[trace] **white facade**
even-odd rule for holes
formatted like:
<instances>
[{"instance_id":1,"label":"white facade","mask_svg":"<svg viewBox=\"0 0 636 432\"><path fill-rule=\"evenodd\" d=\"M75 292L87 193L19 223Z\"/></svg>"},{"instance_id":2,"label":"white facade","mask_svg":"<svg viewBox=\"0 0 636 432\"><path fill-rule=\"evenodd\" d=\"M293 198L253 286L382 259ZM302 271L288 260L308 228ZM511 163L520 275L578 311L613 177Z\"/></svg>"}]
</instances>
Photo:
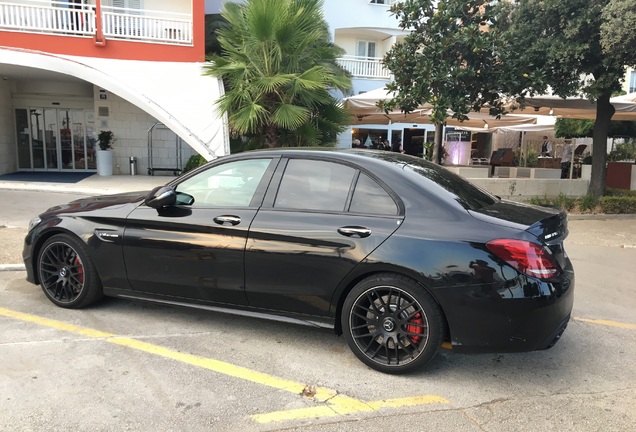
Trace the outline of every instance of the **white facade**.
<instances>
[{"instance_id":1,"label":"white facade","mask_svg":"<svg viewBox=\"0 0 636 432\"><path fill-rule=\"evenodd\" d=\"M623 83L623 90L627 93L635 93L636 91L636 68L634 68L628 67L626 73L625 79Z\"/></svg>"}]
</instances>

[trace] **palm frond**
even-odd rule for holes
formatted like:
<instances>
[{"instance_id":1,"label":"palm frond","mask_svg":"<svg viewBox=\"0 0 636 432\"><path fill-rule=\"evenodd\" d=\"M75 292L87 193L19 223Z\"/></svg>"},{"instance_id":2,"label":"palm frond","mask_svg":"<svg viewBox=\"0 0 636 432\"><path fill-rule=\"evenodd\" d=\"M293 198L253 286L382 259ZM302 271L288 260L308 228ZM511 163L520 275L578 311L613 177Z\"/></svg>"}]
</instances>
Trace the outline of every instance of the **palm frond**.
<instances>
[{"instance_id":1,"label":"palm frond","mask_svg":"<svg viewBox=\"0 0 636 432\"><path fill-rule=\"evenodd\" d=\"M307 108L290 104L283 103L277 107L271 116L272 123L283 128L292 130L296 129L309 118L309 111Z\"/></svg>"}]
</instances>

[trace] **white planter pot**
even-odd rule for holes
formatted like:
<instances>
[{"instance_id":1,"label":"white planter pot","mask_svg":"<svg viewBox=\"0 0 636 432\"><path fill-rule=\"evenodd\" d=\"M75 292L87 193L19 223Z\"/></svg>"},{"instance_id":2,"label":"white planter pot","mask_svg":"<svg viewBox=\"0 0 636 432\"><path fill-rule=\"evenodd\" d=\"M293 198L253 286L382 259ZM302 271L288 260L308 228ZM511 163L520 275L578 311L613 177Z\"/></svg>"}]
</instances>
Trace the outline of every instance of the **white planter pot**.
<instances>
[{"instance_id":1,"label":"white planter pot","mask_svg":"<svg viewBox=\"0 0 636 432\"><path fill-rule=\"evenodd\" d=\"M96 159L97 171L98 175L103 176L112 176L113 172L113 160L112 151L108 150L97 150Z\"/></svg>"},{"instance_id":2,"label":"white planter pot","mask_svg":"<svg viewBox=\"0 0 636 432\"><path fill-rule=\"evenodd\" d=\"M581 179L590 181L591 179L591 173L592 165L588 165L584 164L585 165L581 165Z\"/></svg>"}]
</instances>

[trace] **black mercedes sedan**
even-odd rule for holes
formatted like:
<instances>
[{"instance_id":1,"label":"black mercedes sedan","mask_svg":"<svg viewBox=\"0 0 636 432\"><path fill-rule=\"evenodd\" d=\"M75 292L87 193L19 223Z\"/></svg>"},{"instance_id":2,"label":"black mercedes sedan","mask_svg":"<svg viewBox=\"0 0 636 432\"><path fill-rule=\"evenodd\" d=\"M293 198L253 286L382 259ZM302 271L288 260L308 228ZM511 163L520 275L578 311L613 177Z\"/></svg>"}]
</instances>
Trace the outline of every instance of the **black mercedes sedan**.
<instances>
[{"instance_id":1,"label":"black mercedes sedan","mask_svg":"<svg viewBox=\"0 0 636 432\"><path fill-rule=\"evenodd\" d=\"M83 199L52 208L32 221L23 250L28 282L41 285L44 293L55 305L76 309L95 303L104 295L243 314L331 328L343 335L354 354L369 367L388 373L405 373L428 364L446 340L456 352L512 352L551 348L567 326L573 304L574 270L562 244L568 233L566 215L559 211L505 201L482 190L444 168L418 158L384 151L279 149L243 153L220 158L149 192L128 193Z\"/></svg>"}]
</instances>

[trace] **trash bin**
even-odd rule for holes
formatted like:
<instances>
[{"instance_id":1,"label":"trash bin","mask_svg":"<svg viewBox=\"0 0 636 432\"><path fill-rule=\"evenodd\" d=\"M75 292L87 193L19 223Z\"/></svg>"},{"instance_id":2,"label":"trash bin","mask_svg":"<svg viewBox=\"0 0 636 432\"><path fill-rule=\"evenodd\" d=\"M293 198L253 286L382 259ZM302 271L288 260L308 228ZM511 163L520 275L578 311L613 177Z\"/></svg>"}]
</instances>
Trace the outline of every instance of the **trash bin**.
<instances>
[{"instance_id":1,"label":"trash bin","mask_svg":"<svg viewBox=\"0 0 636 432\"><path fill-rule=\"evenodd\" d=\"M136 175L136 170L137 172L136 165L136 158L131 156L129 160L130 170L130 175Z\"/></svg>"}]
</instances>

